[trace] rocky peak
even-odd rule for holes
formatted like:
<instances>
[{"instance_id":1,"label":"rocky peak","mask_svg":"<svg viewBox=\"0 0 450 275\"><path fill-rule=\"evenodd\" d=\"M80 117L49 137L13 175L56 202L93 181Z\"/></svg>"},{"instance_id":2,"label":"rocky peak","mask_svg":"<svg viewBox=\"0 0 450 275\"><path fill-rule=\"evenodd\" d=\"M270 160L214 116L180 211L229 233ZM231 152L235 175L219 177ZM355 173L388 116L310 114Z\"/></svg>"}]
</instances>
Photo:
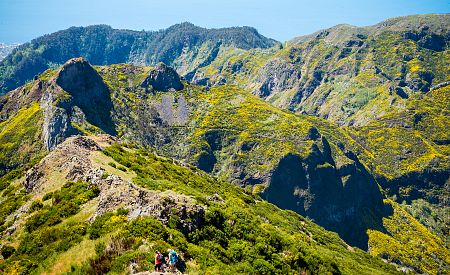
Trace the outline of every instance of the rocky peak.
<instances>
[{"instance_id":1,"label":"rocky peak","mask_svg":"<svg viewBox=\"0 0 450 275\"><path fill-rule=\"evenodd\" d=\"M56 79L56 83L62 88L73 96L76 97L81 96L96 97L100 97L108 93L108 88L104 83L101 77L93 67L83 58L73 58L68 61L62 66L57 75Z\"/></svg>"},{"instance_id":2,"label":"rocky peak","mask_svg":"<svg viewBox=\"0 0 450 275\"><path fill-rule=\"evenodd\" d=\"M113 107L108 86L104 83L102 78L94 68L90 65L88 61L82 58L75 58L69 60L62 66L53 79L49 81L41 98L40 104L44 114L43 132L42 137L47 150L52 150L67 137L78 134L79 130L72 124L76 123L80 125L86 122L97 127L106 133L114 135L116 133L114 124L111 118L111 112Z\"/></svg>"},{"instance_id":3,"label":"rocky peak","mask_svg":"<svg viewBox=\"0 0 450 275\"><path fill-rule=\"evenodd\" d=\"M114 124L111 119L111 112L113 105L111 101L109 88L104 82L102 78L94 68L90 65L88 61L83 58L74 58L65 63L58 72L55 83L72 96L68 109L77 106L85 116L86 121L98 127L108 134L115 134Z\"/></svg>"},{"instance_id":4,"label":"rocky peak","mask_svg":"<svg viewBox=\"0 0 450 275\"><path fill-rule=\"evenodd\" d=\"M184 87L178 74L174 69L168 66L163 63L159 63L149 74L142 83L140 87L147 88L150 86L152 86L154 90L161 91L165 91L174 90L178 91L183 89Z\"/></svg>"}]
</instances>

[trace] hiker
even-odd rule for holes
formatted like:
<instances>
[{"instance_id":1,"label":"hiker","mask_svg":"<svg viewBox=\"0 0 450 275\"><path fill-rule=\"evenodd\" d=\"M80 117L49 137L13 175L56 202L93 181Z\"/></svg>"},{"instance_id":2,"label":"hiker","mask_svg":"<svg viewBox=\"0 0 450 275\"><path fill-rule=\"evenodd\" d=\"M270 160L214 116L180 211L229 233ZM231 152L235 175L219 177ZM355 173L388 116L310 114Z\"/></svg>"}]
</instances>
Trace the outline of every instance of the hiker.
<instances>
[{"instance_id":1,"label":"hiker","mask_svg":"<svg viewBox=\"0 0 450 275\"><path fill-rule=\"evenodd\" d=\"M176 252L172 249L169 249L168 252L169 258L169 262L170 272L175 272L175 268L176 264L178 261L178 256Z\"/></svg>"},{"instance_id":2,"label":"hiker","mask_svg":"<svg viewBox=\"0 0 450 275\"><path fill-rule=\"evenodd\" d=\"M169 261L169 257L165 256L165 258L163 255L162 262L161 271L164 272L168 271L167 270L168 265L167 267L167 265Z\"/></svg>"},{"instance_id":3,"label":"hiker","mask_svg":"<svg viewBox=\"0 0 450 275\"><path fill-rule=\"evenodd\" d=\"M155 254L155 270L156 272L160 272L162 271L162 267L161 269L163 263L164 257L159 251L156 251Z\"/></svg>"}]
</instances>

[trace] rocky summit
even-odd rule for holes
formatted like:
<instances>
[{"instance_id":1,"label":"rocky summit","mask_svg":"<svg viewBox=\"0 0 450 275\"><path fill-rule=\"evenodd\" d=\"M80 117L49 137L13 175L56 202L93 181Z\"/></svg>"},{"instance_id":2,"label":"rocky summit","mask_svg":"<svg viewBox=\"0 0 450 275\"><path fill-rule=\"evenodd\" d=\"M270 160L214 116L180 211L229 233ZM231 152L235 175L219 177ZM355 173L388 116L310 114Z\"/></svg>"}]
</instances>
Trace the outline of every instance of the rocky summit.
<instances>
[{"instance_id":1,"label":"rocky summit","mask_svg":"<svg viewBox=\"0 0 450 275\"><path fill-rule=\"evenodd\" d=\"M446 274L450 268L448 227L450 158L450 93L448 15L417 15L390 19L370 27L340 25L282 43L263 37L252 27L205 30L186 22L158 32L135 32L100 26L73 28L36 39L15 49L0 65L2 91L7 93L0 97L0 271L6 274L53 273L95 274L118 273L149 274L155 250L165 252L174 248L179 258L177 273L188 274L395 274L405 272L427 274ZM76 40L86 37L110 46L94 50L82 43L60 48L54 43L67 36ZM15 64L16 56L28 52L21 66Z\"/></svg>"}]
</instances>

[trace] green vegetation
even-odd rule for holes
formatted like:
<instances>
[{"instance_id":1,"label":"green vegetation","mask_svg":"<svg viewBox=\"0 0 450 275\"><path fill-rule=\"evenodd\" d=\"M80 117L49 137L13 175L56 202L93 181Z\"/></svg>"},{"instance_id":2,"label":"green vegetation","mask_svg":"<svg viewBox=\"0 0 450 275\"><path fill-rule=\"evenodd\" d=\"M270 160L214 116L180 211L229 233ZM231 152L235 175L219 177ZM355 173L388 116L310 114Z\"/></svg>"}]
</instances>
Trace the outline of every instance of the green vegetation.
<instances>
[{"instance_id":1,"label":"green vegetation","mask_svg":"<svg viewBox=\"0 0 450 275\"><path fill-rule=\"evenodd\" d=\"M88 58L92 64L103 65L122 63L134 63L154 65L160 62L185 68L188 63L190 68L186 73L195 72L196 68L207 65L214 59L221 47L243 49L258 48L256 47L267 48L274 46L276 42L261 35L254 29L249 27L214 29L205 29L189 23L182 23L161 31L147 32L124 30L117 30L105 25L99 25L84 27L74 27L37 38L30 42L19 46L17 50L0 61L0 95L12 90L24 84L49 68L53 68L65 63L68 59L82 56ZM192 39L184 40L187 33ZM185 53L186 46L191 50ZM95 41L89 44L85 41ZM119 80L125 80L121 76Z\"/></svg>"},{"instance_id":2,"label":"green vegetation","mask_svg":"<svg viewBox=\"0 0 450 275\"><path fill-rule=\"evenodd\" d=\"M450 254L448 249L442 240L434 235L424 226L420 223L393 201L385 200L385 204L393 207L393 214L383 219L383 223L387 231L386 234L378 231L369 230L369 239L370 253L375 256L380 256L387 259L392 262L398 263L412 268L418 272L430 274L441 274L446 272L450 267Z\"/></svg>"},{"instance_id":3,"label":"green vegetation","mask_svg":"<svg viewBox=\"0 0 450 275\"><path fill-rule=\"evenodd\" d=\"M77 184L70 182L63 186L63 188L58 192L52 194L52 205L47 205L43 207L33 207L35 202L31 205L30 209L32 212L35 208L39 208L40 210L28 219L25 225L25 229L30 233L41 227L50 227L59 223L65 218L69 217L79 212L80 206L98 195L99 193L98 187L95 186L86 192L87 184Z\"/></svg>"},{"instance_id":4,"label":"green vegetation","mask_svg":"<svg viewBox=\"0 0 450 275\"><path fill-rule=\"evenodd\" d=\"M99 194L97 189L88 189L87 184L78 182L78 183L69 182L60 189L52 194L52 204L43 206L29 217L24 225L25 231L19 242L18 246L13 249L8 249L11 254L4 261L0 262L0 271L10 274L28 274L43 264L47 264L52 255L64 252L81 241L85 237L88 226L86 222L64 221L78 212L81 206ZM18 203L25 201L19 200L14 196L3 194ZM19 194L25 194L23 188Z\"/></svg>"},{"instance_id":5,"label":"green vegetation","mask_svg":"<svg viewBox=\"0 0 450 275\"><path fill-rule=\"evenodd\" d=\"M421 198L426 198L430 201L444 202L446 193L442 190L445 180L436 181L428 186L422 186L423 179L415 180L414 175L430 175L422 178L431 177L435 174L444 174L449 170L450 164L449 156L450 150L450 144L448 144L450 123L449 114L450 104L450 85L424 94L414 95L408 102L405 109L401 111L392 110L379 120L371 122L366 126L349 129L360 144L372 153L373 163L369 165L376 176L382 179L380 182L389 195L395 195L399 202L405 200L409 202L414 199ZM411 176L406 180L400 180L406 176ZM416 192L422 193L419 197Z\"/></svg>"},{"instance_id":6,"label":"green vegetation","mask_svg":"<svg viewBox=\"0 0 450 275\"><path fill-rule=\"evenodd\" d=\"M293 39L280 50L269 51L256 49L238 52L230 51L219 54L215 61L197 71L196 78L200 83L206 79L214 85L235 84L250 90L255 94L262 95L268 101L279 107L326 118L341 125L364 125L383 116L387 112L394 110L402 110L409 97L417 93L426 92L436 85L449 81L449 70L450 56L447 44L449 29L447 25L448 15L418 15L393 19L396 23L389 19L377 25L361 28L345 25L340 25L306 36ZM426 29L419 27L416 22L421 22Z\"/></svg>"},{"instance_id":7,"label":"green vegetation","mask_svg":"<svg viewBox=\"0 0 450 275\"><path fill-rule=\"evenodd\" d=\"M27 163L42 152L43 145L40 139L41 131L41 127L43 119L41 110L38 103L31 103L30 106L24 107L15 114L5 121L0 122L0 142L1 146L0 157L0 173L17 168L19 166Z\"/></svg>"},{"instance_id":8,"label":"green vegetation","mask_svg":"<svg viewBox=\"0 0 450 275\"><path fill-rule=\"evenodd\" d=\"M75 273L123 273L133 262L137 272L151 269L154 249L176 248L183 260L180 269L189 273L291 274L295 273L374 274L396 273L395 267L383 263L379 257L404 268L431 274L445 273L449 268L448 176L450 165L450 104L448 28L439 28L448 15L418 16L426 27L419 30L410 17L389 21L365 29L342 25L271 48L274 43L248 28L208 31L185 23L165 31L150 33L113 30L104 26L73 28L63 32L74 41L83 33L105 33L107 38L123 45L137 37L149 42L145 61L139 52L130 61L151 64L161 60L175 66L189 79L214 86L202 87L183 81L184 90L160 92L143 82L154 68L122 64L89 68L88 63L82 66L102 89L101 99L112 103L107 109L91 105L93 93L77 94L59 88L55 68L69 57L56 54L67 45L58 33L44 37L25 45L0 64L0 79L10 79L0 88L13 87L32 77L28 73L51 67L32 82L0 99L0 190L1 272L14 273L70 272ZM59 110L68 116L68 132L52 133L57 138L78 133L95 136L108 131L92 117L97 116L109 121L119 143L109 146L102 141L103 152L97 151L88 157L103 169L99 180L105 182L116 176L124 177L142 188L187 196L204 209L198 220L185 219L171 211L166 220L136 216L124 208L98 216L100 187L91 183L67 182L58 170L43 183L54 186L51 193L27 193L22 186L24 173L45 154L42 138L44 116L39 103L45 93L53 96L51 104L61 109L46 110L45 119ZM367 242L367 228L371 256L346 244L338 237L291 211L281 210L260 198L272 199L279 194L279 205L309 215L316 222L336 231L351 245L356 238L355 226L365 235L355 244L362 248ZM129 48L114 47L101 58L92 55L93 64L128 62ZM189 51L179 42L185 32L199 34L198 41L188 41ZM35 64L44 51L54 51L56 60ZM75 51L91 56L91 45L75 44ZM383 206L379 183L388 199ZM257 40L241 40L249 34ZM37 65L16 67L19 63ZM153 47L155 42L162 43L160 48ZM195 225L186 230L186 223Z\"/></svg>"},{"instance_id":9,"label":"green vegetation","mask_svg":"<svg viewBox=\"0 0 450 275\"><path fill-rule=\"evenodd\" d=\"M40 270L51 270L54 264L75 274L84 273L121 273L128 269L130 262L137 263L136 270L143 271L152 268L153 252L156 248L163 251L173 247L180 255L182 260L178 268L188 273L216 273L220 274L241 273L276 274L292 274L304 271L314 274L334 273L353 274L378 274L396 273L394 268L358 249L349 248L335 233L329 232L291 211L281 210L253 195L247 194L239 187L220 181L193 167L182 167L174 160L157 156L149 152L130 145L126 148L116 144L105 149L104 153L136 173L135 183L152 190L170 190L196 198L198 203L207 207L205 214L195 230L187 232L183 230L178 216L172 216L166 225L151 217L140 217L131 221L127 220L128 210L122 209L99 216L91 223L75 218L80 209L99 194L94 187L87 188L87 184L70 182L57 191L45 196L43 206L36 207L26 220L23 234L15 235L17 246L4 246L5 260L0 262L0 270L9 274L14 273L24 274ZM96 248L83 263L70 267L60 265L62 255L84 249L79 244ZM212 195L218 199L211 200Z\"/></svg>"},{"instance_id":10,"label":"green vegetation","mask_svg":"<svg viewBox=\"0 0 450 275\"><path fill-rule=\"evenodd\" d=\"M103 267L102 272L123 270L131 260L143 266L148 262L148 255L137 249L143 244L148 243L155 249L167 250L170 246L182 254L186 265L186 272L216 273L223 274L236 273L283 274L302 271L321 274L325 272L338 273L376 273L378 268L386 268L383 272L395 272L389 266L385 266L375 258L371 259L358 250L352 251L334 234L330 234L294 213L290 211L283 211L256 197L244 193L242 189L225 182L220 182L194 168L185 168L177 165L173 160L156 156L145 151L113 145L107 148L104 152L122 165L132 164L130 168L138 175L133 181L146 188L160 190L170 190L195 197L199 202L208 206L207 211L199 228L187 234L182 234L176 218L166 227L153 218L145 217L139 218L129 223L124 222L117 214L108 213L96 219L88 230L91 238L95 239L109 232L116 230L115 237L112 241L121 243L122 251L106 252L103 248L91 262L79 268L83 270L98 270ZM215 202L207 199L213 195L218 196L224 200Z\"/></svg>"},{"instance_id":11,"label":"green vegetation","mask_svg":"<svg viewBox=\"0 0 450 275\"><path fill-rule=\"evenodd\" d=\"M450 211L450 207L447 205L440 205L432 204L422 199L411 201L411 205L405 204L407 203L401 204L402 208L408 212L412 216L444 241L445 241L447 247L450 247L450 237L448 233L450 230L450 219L449 215Z\"/></svg>"}]
</instances>

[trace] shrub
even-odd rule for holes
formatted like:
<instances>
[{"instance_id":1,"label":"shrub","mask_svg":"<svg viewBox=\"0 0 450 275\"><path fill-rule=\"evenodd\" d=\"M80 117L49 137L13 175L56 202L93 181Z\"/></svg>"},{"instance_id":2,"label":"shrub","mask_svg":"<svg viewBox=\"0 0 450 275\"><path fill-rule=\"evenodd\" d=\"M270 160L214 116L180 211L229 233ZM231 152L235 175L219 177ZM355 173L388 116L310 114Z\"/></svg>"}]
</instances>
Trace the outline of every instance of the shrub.
<instances>
[{"instance_id":1,"label":"shrub","mask_svg":"<svg viewBox=\"0 0 450 275\"><path fill-rule=\"evenodd\" d=\"M0 252L4 259L6 259L13 255L15 253L16 249L14 247L6 245L5 245L1 248Z\"/></svg>"},{"instance_id":2,"label":"shrub","mask_svg":"<svg viewBox=\"0 0 450 275\"><path fill-rule=\"evenodd\" d=\"M41 209L26 221L25 227L28 232L31 232L42 226L52 226L61 222L63 218L69 217L79 212L80 206L98 195L99 191L98 187L92 187L91 189L87 189L87 183L80 183L67 182L60 190L56 191L52 194L53 200L53 204L50 206L43 206L42 202L37 201L32 203L31 209Z\"/></svg>"},{"instance_id":3,"label":"shrub","mask_svg":"<svg viewBox=\"0 0 450 275\"><path fill-rule=\"evenodd\" d=\"M275 274L278 272L276 272L277 270L268 262L262 259L256 259L253 263L253 267L256 273L259 274Z\"/></svg>"},{"instance_id":4,"label":"shrub","mask_svg":"<svg viewBox=\"0 0 450 275\"><path fill-rule=\"evenodd\" d=\"M87 231L88 234L90 239L96 239L100 237L102 235L110 230L111 230L111 228L107 228L105 225L108 220L115 214L110 212L98 217L94 220L94 221L89 227Z\"/></svg>"},{"instance_id":5,"label":"shrub","mask_svg":"<svg viewBox=\"0 0 450 275\"><path fill-rule=\"evenodd\" d=\"M46 193L43 197L42 200L45 201L52 198L53 194L53 192L48 192L50 193Z\"/></svg>"},{"instance_id":6,"label":"shrub","mask_svg":"<svg viewBox=\"0 0 450 275\"><path fill-rule=\"evenodd\" d=\"M168 231L162 223L151 217L140 217L132 221L129 225L128 223L127 229L131 236L137 237L141 237L147 239L156 240L160 239L163 240L167 240L169 236Z\"/></svg>"}]
</instances>

